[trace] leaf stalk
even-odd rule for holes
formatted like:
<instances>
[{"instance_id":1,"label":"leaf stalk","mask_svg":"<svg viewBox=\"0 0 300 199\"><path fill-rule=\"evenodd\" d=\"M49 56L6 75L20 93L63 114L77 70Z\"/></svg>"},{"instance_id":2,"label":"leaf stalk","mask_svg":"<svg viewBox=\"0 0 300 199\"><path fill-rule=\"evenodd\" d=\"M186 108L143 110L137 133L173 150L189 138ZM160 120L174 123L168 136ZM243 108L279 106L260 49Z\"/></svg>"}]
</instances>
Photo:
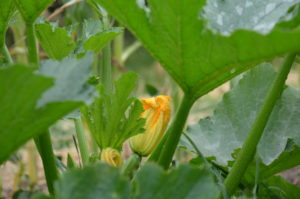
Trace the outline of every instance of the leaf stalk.
<instances>
[{"instance_id":1,"label":"leaf stalk","mask_svg":"<svg viewBox=\"0 0 300 199\"><path fill-rule=\"evenodd\" d=\"M161 149L161 153L158 160L158 164L162 166L163 168L168 169L175 151L180 139L180 137L182 133L191 108L194 102L190 96L188 95L184 95L183 99L177 112L175 117L165 136L167 136L164 144Z\"/></svg>"},{"instance_id":2,"label":"leaf stalk","mask_svg":"<svg viewBox=\"0 0 300 199\"><path fill-rule=\"evenodd\" d=\"M48 189L50 194L53 195L54 195L54 183L58 178L58 174L56 166L55 159L52 146L50 134L48 131L38 136L35 140L36 144L38 143L39 152L43 163L44 171Z\"/></svg>"},{"instance_id":3,"label":"leaf stalk","mask_svg":"<svg viewBox=\"0 0 300 199\"><path fill-rule=\"evenodd\" d=\"M54 183L58 178L58 172L56 167L55 158L53 151L51 139L49 130L47 131L35 138L35 142L40 154L43 163L44 171L46 179L48 189L50 194L54 195ZM38 67L39 67L39 60L36 39L35 34L34 23L26 23L26 33L27 39L28 55L28 59L29 63L34 64Z\"/></svg>"},{"instance_id":4,"label":"leaf stalk","mask_svg":"<svg viewBox=\"0 0 300 199\"><path fill-rule=\"evenodd\" d=\"M255 121L241 150L239 153L237 158L229 174L225 180L224 184L227 191L228 196L231 196L234 192L249 165L253 159L256 152L256 149L272 111L283 90L286 79L291 68L296 55L297 54L293 53L287 56L284 61L275 79L270 88L257 116Z\"/></svg>"},{"instance_id":5,"label":"leaf stalk","mask_svg":"<svg viewBox=\"0 0 300 199\"><path fill-rule=\"evenodd\" d=\"M27 39L28 55L28 59L29 63L30 63L34 64L39 65L39 61L37 48L35 32L34 24L32 23L26 23L26 35Z\"/></svg>"}]
</instances>

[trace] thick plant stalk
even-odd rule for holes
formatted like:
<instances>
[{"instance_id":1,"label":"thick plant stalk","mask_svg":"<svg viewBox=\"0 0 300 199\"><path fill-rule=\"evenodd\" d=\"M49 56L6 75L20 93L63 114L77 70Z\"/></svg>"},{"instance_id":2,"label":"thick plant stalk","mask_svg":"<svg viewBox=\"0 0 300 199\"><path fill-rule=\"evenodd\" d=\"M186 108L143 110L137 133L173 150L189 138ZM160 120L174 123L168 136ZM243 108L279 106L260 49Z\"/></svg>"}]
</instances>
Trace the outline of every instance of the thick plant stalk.
<instances>
[{"instance_id":1,"label":"thick plant stalk","mask_svg":"<svg viewBox=\"0 0 300 199\"><path fill-rule=\"evenodd\" d=\"M47 183L48 189L50 194L54 195L54 183L58 178L58 172L57 170L52 147L51 139L49 131L47 131L42 134L36 138L35 137L35 142L39 151L43 163L44 169L44 171ZM37 47L35 34L34 29L34 24L32 23L27 23L26 26L27 45L28 49L28 59L29 63L34 64L39 67L39 61Z\"/></svg>"},{"instance_id":2,"label":"thick plant stalk","mask_svg":"<svg viewBox=\"0 0 300 199\"><path fill-rule=\"evenodd\" d=\"M44 133L35 139L36 143L38 143L39 152L43 163L46 180L49 192L49 193L53 195L54 193L54 183L58 178L58 174L56 166L55 158L53 152L52 144L51 141L50 134L51 133L48 132Z\"/></svg>"},{"instance_id":3,"label":"thick plant stalk","mask_svg":"<svg viewBox=\"0 0 300 199\"><path fill-rule=\"evenodd\" d=\"M79 145L79 148L82 161L83 165L84 166L88 164L89 162L89 153L87 144L87 140L86 136L81 119L75 119L74 121L75 123L76 133Z\"/></svg>"},{"instance_id":4,"label":"thick plant stalk","mask_svg":"<svg viewBox=\"0 0 300 199\"><path fill-rule=\"evenodd\" d=\"M139 167L141 163L142 157L137 154L133 153L135 154L133 154L127 159L125 163L121 169L121 174L127 176L131 178L133 177L134 171L136 171Z\"/></svg>"},{"instance_id":5,"label":"thick plant stalk","mask_svg":"<svg viewBox=\"0 0 300 199\"><path fill-rule=\"evenodd\" d=\"M28 59L29 63L38 65L39 63L37 47L35 34L34 25L33 23L28 23L30 24L26 24L26 35L27 39L28 55Z\"/></svg>"},{"instance_id":6,"label":"thick plant stalk","mask_svg":"<svg viewBox=\"0 0 300 199\"><path fill-rule=\"evenodd\" d=\"M193 102L192 98L187 95L185 95L176 114L176 116L166 135L166 140L164 145L161 150L161 153L159 157L158 164L162 166L163 168L168 169L177 146L184 127L190 110L192 106L194 101Z\"/></svg>"},{"instance_id":7,"label":"thick plant stalk","mask_svg":"<svg viewBox=\"0 0 300 199\"><path fill-rule=\"evenodd\" d=\"M255 154L258 143L263 133L265 127L267 123L274 106L281 94L283 90L285 81L290 70L296 55L295 53L288 55L285 59L280 69L262 105L254 123L242 148L238 155L238 156L229 174L225 180L225 187L227 191L228 196L231 196L234 192L249 165L253 159Z\"/></svg>"}]
</instances>

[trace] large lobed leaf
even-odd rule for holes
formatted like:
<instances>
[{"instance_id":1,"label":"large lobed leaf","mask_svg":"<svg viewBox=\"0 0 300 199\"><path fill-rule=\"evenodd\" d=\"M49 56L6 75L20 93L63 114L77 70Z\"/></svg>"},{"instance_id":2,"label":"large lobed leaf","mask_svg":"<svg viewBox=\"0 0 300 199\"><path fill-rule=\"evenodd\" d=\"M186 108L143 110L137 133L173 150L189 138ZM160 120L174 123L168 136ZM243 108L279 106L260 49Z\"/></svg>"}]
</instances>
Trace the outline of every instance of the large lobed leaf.
<instances>
[{"instance_id":1,"label":"large lobed leaf","mask_svg":"<svg viewBox=\"0 0 300 199\"><path fill-rule=\"evenodd\" d=\"M253 31L237 30L231 36L227 37L212 33L212 31L207 29L205 19L200 14L205 2L204 0L148 0L146 6L145 1L127 0L93 0L99 3L112 15L134 33L136 37L140 39L145 46L170 74L184 90L188 94L195 98L201 96L231 78L260 62L288 52L300 49L300 28L289 31L276 27L269 34L263 35ZM256 10L255 5L246 9ZM249 1L254 4L259 1ZM223 1L224 4L231 1ZM220 0L215 2L220 4ZM231 12L226 13L230 16ZM246 0L240 3L246 3Z\"/></svg>"},{"instance_id":2,"label":"large lobed leaf","mask_svg":"<svg viewBox=\"0 0 300 199\"><path fill-rule=\"evenodd\" d=\"M168 173L161 168L154 164L147 164L141 168L134 180L135 187L131 187L129 181L119 174L118 169L109 166L105 164L97 164L99 165L87 167L82 170L74 170L64 175L56 184L56 199L100 199L119 199L123 198L126 199L130 198L135 199L200 199L215 199L218 193L218 188L208 170L203 168L197 168L186 165L182 165Z\"/></svg>"},{"instance_id":3,"label":"large lobed leaf","mask_svg":"<svg viewBox=\"0 0 300 199\"><path fill-rule=\"evenodd\" d=\"M104 164L99 164L99 165L87 167L81 170L74 170L66 174L55 184L56 199L118 199L128 199L130 195L131 187L128 180L122 176L120 174L117 168L114 168Z\"/></svg>"},{"instance_id":4,"label":"large lobed leaf","mask_svg":"<svg viewBox=\"0 0 300 199\"><path fill-rule=\"evenodd\" d=\"M232 0L228 1L220 0L209 0L204 8L203 16L207 18L208 26L212 29L227 35L238 29L242 29L253 30L265 34L272 30L278 21L291 18L293 14L292 12L287 15L285 15L292 6L300 2L299 0L246 0Z\"/></svg>"},{"instance_id":5,"label":"large lobed leaf","mask_svg":"<svg viewBox=\"0 0 300 199\"><path fill-rule=\"evenodd\" d=\"M91 64L92 60L90 54L80 60L75 58L67 58L60 63L53 61L47 61L42 67L38 75L31 67L20 65L16 65L0 69L0 143L1 147L0 154L0 164L8 158L10 154L31 138L43 133L56 121L80 106L85 102L90 100L94 91L93 87L86 85L86 81L90 75L91 69Z\"/></svg>"},{"instance_id":6,"label":"large lobed leaf","mask_svg":"<svg viewBox=\"0 0 300 199\"><path fill-rule=\"evenodd\" d=\"M215 157L217 162L222 165L227 165L228 162L232 160L235 149L241 148L254 121L261 105L276 74L270 64L263 64L255 68L245 75L233 89L224 95L222 102L217 107L213 116L200 120L198 124L193 125L188 128L187 133L196 144L200 151L207 157L211 156ZM258 146L258 154L264 164L269 165L285 150L288 139L292 139L296 145L300 146L300 138L299 134L300 128L300 90L288 86L284 91L280 99L275 106L264 131L263 136ZM184 138L182 140L188 148L193 149ZM289 159L289 154L285 154L280 157L284 159ZM278 164L272 165L278 167Z\"/></svg>"},{"instance_id":7,"label":"large lobed leaf","mask_svg":"<svg viewBox=\"0 0 300 199\"><path fill-rule=\"evenodd\" d=\"M38 73L43 75L47 77L51 77L55 79L55 86L47 90L41 97L38 102L38 106L42 106L50 102L63 100L64 101L81 101L87 104L91 103L96 93L95 90L95 86L88 84L88 80L92 74L93 54L86 54L85 56L79 59L72 55L60 61L52 60L47 60L41 63L41 67Z\"/></svg>"},{"instance_id":8,"label":"large lobed leaf","mask_svg":"<svg viewBox=\"0 0 300 199\"><path fill-rule=\"evenodd\" d=\"M148 164L141 169L137 175L135 180L137 184L135 199L184 199L215 199L219 193L217 185L216 185L212 176L208 170L203 168L201 169L189 166L190 165L181 165L177 168L167 173L161 168L154 164Z\"/></svg>"},{"instance_id":9,"label":"large lobed leaf","mask_svg":"<svg viewBox=\"0 0 300 199\"><path fill-rule=\"evenodd\" d=\"M0 164L9 157L9 155L28 140L33 137L46 131L49 126L69 112L78 107L82 103L78 102L59 102L48 104L40 108L36 108L37 102L42 94L53 85L53 80L33 73L33 70L27 67L19 65L14 65L16 66L1 69L0 72L0 118L0 143L1 147L0 154Z\"/></svg>"}]
</instances>

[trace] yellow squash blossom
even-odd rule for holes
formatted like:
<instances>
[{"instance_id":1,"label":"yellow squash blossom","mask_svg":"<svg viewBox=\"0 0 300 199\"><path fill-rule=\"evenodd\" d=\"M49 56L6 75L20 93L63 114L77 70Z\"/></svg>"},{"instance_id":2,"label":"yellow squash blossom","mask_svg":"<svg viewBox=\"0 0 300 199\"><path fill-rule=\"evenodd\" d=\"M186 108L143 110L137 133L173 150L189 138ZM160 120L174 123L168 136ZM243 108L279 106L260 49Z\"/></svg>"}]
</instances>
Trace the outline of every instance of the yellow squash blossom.
<instances>
[{"instance_id":1,"label":"yellow squash blossom","mask_svg":"<svg viewBox=\"0 0 300 199\"><path fill-rule=\"evenodd\" d=\"M101 151L101 161L105 162L112 166L120 168L122 165L122 157L119 151L115 149L111 148L106 148Z\"/></svg>"},{"instance_id":2,"label":"yellow squash blossom","mask_svg":"<svg viewBox=\"0 0 300 199\"><path fill-rule=\"evenodd\" d=\"M142 98L141 101L143 104L144 111L142 115L146 120L145 128L145 132L141 134L137 135L133 137L129 140L132 150L142 156L147 156L152 153L156 146L158 145L164 134L167 126L170 119L170 98L166 96L160 95L160 96L149 98Z\"/></svg>"}]
</instances>

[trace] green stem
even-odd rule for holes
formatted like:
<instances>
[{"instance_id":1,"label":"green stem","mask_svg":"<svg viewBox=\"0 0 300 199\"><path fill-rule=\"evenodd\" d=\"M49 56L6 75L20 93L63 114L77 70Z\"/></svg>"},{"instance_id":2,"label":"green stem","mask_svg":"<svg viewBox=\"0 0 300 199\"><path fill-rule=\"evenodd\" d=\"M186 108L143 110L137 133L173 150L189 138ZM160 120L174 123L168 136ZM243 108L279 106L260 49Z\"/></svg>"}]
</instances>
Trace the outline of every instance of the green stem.
<instances>
[{"instance_id":1,"label":"green stem","mask_svg":"<svg viewBox=\"0 0 300 199\"><path fill-rule=\"evenodd\" d=\"M135 153L131 155L126 161L121 169L121 174L125 176L129 176L127 177L131 178L133 177L134 170L135 172L139 167L141 163L142 157L137 154L135 154Z\"/></svg>"},{"instance_id":2,"label":"green stem","mask_svg":"<svg viewBox=\"0 0 300 199\"><path fill-rule=\"evenodd\" d=\"M119 64L123 65L122 59L122 55L124 46L124 33L119 34L114 40L113 45L114 58Z\"/></svg>"},{"instance_id":3,"label":"green stem","mask_svg":"<svg viewBox=\"0 0 300 199\"><path fill-rule=\"evenodd\" d=\"M12 64L13 62L12 58L6 45L4 43L1 50L1 51L3 55L8 63Z\"/></svg>"},{"instance_id":4,"label":"green stem","mask_svg":"<svg viewBox=\"0 0 300 199\"><path fill-rule=\"evenodd\" d=\"M245 172L248 166L251 162L255 154L257 145L262 135L268 119L277 100L280 96L284 87L285 81L290 70L296 55L294 53L287 56L278 73L262 105L254 123L242 148L238 155L238 156L229 174L225 180L225 185L227 192L228 196L231 196L234 192Z\"/></svg>"},{"instance_id":5,"label":"green stem","mask_svg":"<svg viewBox=\"0 0 300 199\"><path fill-rule=\"evenodd\" d=\"M38 65L39 63L37 47L35 34L34 25L33 23L27 23L26 26L27 45L28 49L28 59L29 63L32 63Z\"/></svg>"},{"instance_id":6,"label":"green stem","mask_svg":"<svg viewBox=\"0 0 300 199\"><path fill-rule=\"evenodd\" d=\"M198 148L194 141L185 133L182 133L192 146L198 155L204 162L204 163L210 170L215 176L218 184L222 193L224 199L225 199L229 198L227 196L226 190L223 183L223 178L218 168L206 159Z\"/></svg>"},{"instance_id":7,"label":"green stem","mask_svg":"<svg viewBox=\"0 0 300 199\"><path fill-rule=\"evenodd\" d=\"M49 131L41 135L35 140L38 146L40 155L43 163L46 180L48 188L50 194L54 195L54 183L58 178L58 174L56 166L55 159L53 152L50 135Z\"/></svg>"},{"instance_id":8,"label":"green stem","mask_svg":"<svg viewBox=\"0 0 300 199\"><path fill-rule=\"evenodd\" d=\"M56 166L51 140L50 133L49 131L48 131L35 138L35 142L40 154L43 163L44 171L48 188L50 194L54 195L54 183L58 178L58 172ZM26 23L26 33L27 39L28 55L28 59L29 63L35 64L38 68L39 66L39 60L36 41L34 26L34 23Z\"/></svg>"},{"instance_id":9,"label":"green stem","mask_svg":"<svg viewBox=\"0 0 300 199\"><path fill-rule=\"evenodd\" d=\"M83 166L86 166L89 162L89 156L88 147L86 141L87 141L86 136L81 119L79 118L74 120L75 123L76 133L78 141L80 153L82 160Z\"/></svg>"},{"instance_id":10,"label":"green stem","mask_svg":"<svg viewBox=\"0 0 300 199\"><path fill-rule=\"evenodd\" d=\"M93 75L94 75L98 77L100 76L99 65L98 58L99 60L99 54L98 53L94 53L93 60L93 67L92 65Z\"/></svg>"},{"instance_id":11,"label":"green stem","mask_svg":"<svg viewBox=\"0 0 300 199\"><path fill-rule=\"evenodd\" d=\"M192 98L190 96L186 95L185 95L181 103L175 118L167 133L167 138L165 143L162 149L161 154L158 161L159 164L166 169L168 168L172 160L175 151L179 141L188 116L190 110L193 104Z\"/></svg>"},{"instance_id":12,"label":"green stem","mask_svg":"<svg viewBox=\"0 0 300 199\"><path fill-rule=\"evenodd\" d=\"M104 47L102 53L103 51L102 74L104 87L107 93L111 92L113 88L112 75L111 58L111 43L108 44L108 45ZM103 17L104 30L109 28L109 20L107 15L105 14Z\"/></svg>"}]
</instances>

